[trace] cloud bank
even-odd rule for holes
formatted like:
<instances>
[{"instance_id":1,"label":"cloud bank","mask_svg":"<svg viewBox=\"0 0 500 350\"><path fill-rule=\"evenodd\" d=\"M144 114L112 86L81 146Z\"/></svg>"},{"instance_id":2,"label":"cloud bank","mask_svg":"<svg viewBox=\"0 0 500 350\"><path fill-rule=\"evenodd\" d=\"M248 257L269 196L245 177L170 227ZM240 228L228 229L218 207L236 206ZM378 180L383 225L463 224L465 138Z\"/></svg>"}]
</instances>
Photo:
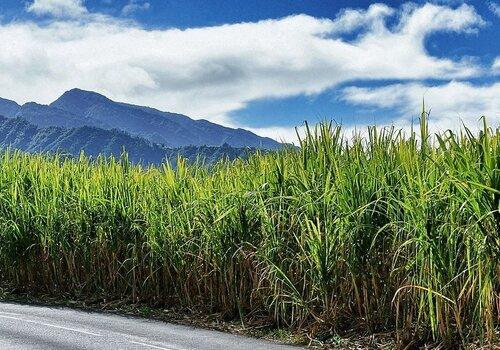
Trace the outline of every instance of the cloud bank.
<instances>
[{"instance_id":1,"label":"cloud bank","mask_svg":"<svg viewBox=\"0 0 500 350\"><path fill-rule=\"evenodd\" d=\"M431 108L431 119L434 131L446 129L456 129L462 122L473 128L480 127L479 118L484 115L493 125L500 126L500 83L496 83L478 86L467 82L450 81L449 83L433 86L418 83L398 84L374 88L367 88L351 87L343 89L343 98L348 102L359 105L381 108L394 108L401 112L401 118L396 124L401 125L406 125L410 122L407 115L415 115L417 111L422 109L422 99L424 99L426 106Z\"/></svg>"},{"instance_id":2,"label":"cloud bank","mask_svg":"<svg viewBox=\"0 0 500 350\"><path fill-rule=\"evenodd\" d=\"M415 82L425 79L459 80L480 75L484 70L469 59L457 60L431 56L424 47L429 35L439 32L471 33L478 30L484 23L473 7L465 4L455 8L430 4L420 6L407 4L399 8L392 8L382 4L374 4L365 10L344 9L334 20L301 15L255 22L187 29L148 29L132 21L89 13L81 0L35 0L27 9L34 14L54 16L52 22L42 24L35 21L0 23L0 41L4 49L0 51L0 96L13 99L19 102L33 101L48 103L70 88L76 87L98 91L116 99L205 118L233 126L229 113L244 108L249 102L264 98L283 98L300 95L314 95L343 84L361 81L398 80ZM396 92L412 106L412 99L420 102L423 85L408 83L387 88L392 90L345 90L346 101L365 104L370 93L388 94L384 103L399 105L389 93ZM446 90L459 86L472 91L497 90L497 85L477 88L467 83L452 82ZM262 134L289 137L293 132L270 128L255 130ZM443 110L447 112L457 112L451 107ZM483 111L475 110L474 117ZM497 108L486 104L486 108Z\"/></svg>"}]
</instances>

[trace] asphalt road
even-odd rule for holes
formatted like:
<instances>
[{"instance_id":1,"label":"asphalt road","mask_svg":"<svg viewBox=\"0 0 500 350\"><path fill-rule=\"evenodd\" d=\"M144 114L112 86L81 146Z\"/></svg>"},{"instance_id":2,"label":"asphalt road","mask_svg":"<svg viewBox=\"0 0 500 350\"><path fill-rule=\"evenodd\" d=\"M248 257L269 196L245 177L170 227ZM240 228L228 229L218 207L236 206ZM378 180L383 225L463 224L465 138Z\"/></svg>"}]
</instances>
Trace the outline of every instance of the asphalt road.
<instances>
[{"instance_id":1,"label":"asphalt road","mask_svg":"<svg viewBox=\"0 0 500 350\"><path fill-rule=\"evenodd\" d=\"M149 350L153 349L166 350L217 350L221 349L264 350L291 350L300 348L276 344L260 340L213 331L200 329L157 321L111 314L89 312L64 308L35 306L23 304L0 302L0 350L76 350L80 349L97 350Z\"/></svg>"}]
</instances>

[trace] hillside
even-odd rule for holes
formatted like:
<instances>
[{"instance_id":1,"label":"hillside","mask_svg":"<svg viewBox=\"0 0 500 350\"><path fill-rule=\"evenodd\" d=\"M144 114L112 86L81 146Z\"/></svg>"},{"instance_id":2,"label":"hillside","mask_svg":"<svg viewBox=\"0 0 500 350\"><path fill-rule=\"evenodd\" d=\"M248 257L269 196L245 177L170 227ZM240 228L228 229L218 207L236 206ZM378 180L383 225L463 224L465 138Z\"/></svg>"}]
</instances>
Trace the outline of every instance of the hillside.
<instances>
[{"instance_id":1,"label":"hillside","mask_svg":"<svg viewBox=\"0 0 500 350\"><path fill-rule=\"evenodd\" d=\"M178 148L168 148L118 130L106 130L95 127L85 126L65 129L60 127L39 127L22 118L10 118L0 117L0 149L17 149L31 153L57 153L78 156L82 150L86 155L94 158L99 155L119 157L124 149L128 152L129 160L133 163L150 164L159 165L166 159L175 164L179 154L193 163L199 157L208 163L212 163L222 158L234 159L238 157L243 157L252 149L235 148L225 145L218 147L196 146L189 146Z\"/></svg>"},{"instance_id":2,"label":"hillside","mask_svg":"<svg viewBox=\"0 0 500 350\"><path fill-rule=\"evenodd\" d=\"M261 137L247 130L229 128L204 120L194 120L184 115L161 111L148 107L116 102L95 92L73 89L66 92L49 106L37 104L32 102L20 106L16 102L0 98L0 115L10 118L23 118L35 125L41 127L52 126L70 128L83 126L96 127L108 130L117 129L132 135L141 137L155 143L160 144L173 148L188 146L221 146L225 144L236 148L249 147L263 149L278 149L283 146L273 139Z\"/></svg>"},{"instance_id":3,"label":"hillside","mask_svg":"<svg viewBox=\"0 0 500 350\"><path fill-rule=\"evenodd\" d=\"M153 142L164 144L171 147L178 147L192 145L220 146L226 143L234 147L252 147L270 149L276 149L282 145L271 139L258 136L244 129L234 129L225 127L203 120L194 120L184 115L160 111L152 108L121 103L113 101L104 96L97 93L78 89L73 89L63 94L60 98L49 105L90 121L89 124L94 125L95 120L105 124L110 128L116 128L147 139Z\"/></svg>"},{"instance_id":4,"label":"hillside","mask_svg":"<svg viewBox=\"0 0 500 350\"><path fill-rule=\"evenodd\" d=\"M1 115L9 117L13 117L17 113L21 106L16 103L16 102L9 100L1 98L0 99L0 115Z\"/></svg>"}]
</instances>

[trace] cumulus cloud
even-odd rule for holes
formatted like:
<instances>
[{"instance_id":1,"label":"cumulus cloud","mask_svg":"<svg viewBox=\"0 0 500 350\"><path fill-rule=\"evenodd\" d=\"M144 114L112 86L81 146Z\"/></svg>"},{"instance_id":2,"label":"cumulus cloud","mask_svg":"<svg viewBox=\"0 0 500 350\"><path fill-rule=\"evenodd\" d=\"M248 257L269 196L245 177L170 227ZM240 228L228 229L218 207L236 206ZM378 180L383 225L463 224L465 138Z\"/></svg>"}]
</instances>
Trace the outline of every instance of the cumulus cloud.
<instances>
[{"instance_id":1,"label":"cumulus cloud","mask_svg":"<svg viewBox=\"0 0 500 350\"><path fill-rule=\"evenodd\" d=\"M0 50L0 96L23 102L31 100L44 103L50 102L67 89L76 87L98 91L116 99L206 118L234 126L229 116L230 112L243 108L252 101L264 98L281 98L299 95L313 95L342 84L360 80L418 80L430 78L447 79L467 78L481 74L481 67L467 60L454 60L430 55L425 48L425 40L434 33L443 31L470 32L481 26L483 21L472 6L462 5L456 8L427 4L421 6L407 5L397 9L375 3L365 10L344 10L333 20L301 15L255 22L186 29L146 29L136 23L104 16L86 16L86 20L56 20L48 24L18 21L0 24L0 39L5 50ZM86 11L81 0L37 0L30 7L50 9L52 15L77 14ZM388 26L388 18L397 24ZM66 4L57 9L56 3ZM269 129L260 133L273 132Z\"/></svg>"},{"instance_id":2,"label":"cumulus cloud","mask_svg":"<svg viewBox=\"0 0 500 350\"><path fill-rule=\"evenodd\" d=\"M134 13L138 11L151 9L150 8L151 6L149 2L142 2L139 0L129 0L129 2L123 7L121 11L123 15L129 15Z\"/></svg>"},{"instance_id":3,"label":"cumulus cloud","mask_svg":"<svg viewBox=\"0 0 500 350\"><path fill-rule=\"evenodd\" d=\"M88 13L86 8L83 3L83 0L34 0L34 2L29 5L27 10L37 15L50 15L56 17L69 17L74 18L79 17Z\"/></svg>"},{"instance_id":4,"label":"cumulus cloud","mask_svg":"<svg viewBox=\"0 0 500 350\"><path fill-rule=\"evenodd\" d=\"M402 118L394 123L398 126L409 125L412 116L417 118L422 109L422 100L425 100L426 110L431 109L431 125L434 131L446 129L457 129L463 122L472 128L479 127L478 121L481 116L485 115L492 126L500 127L500 82L487 85L475 85L468 82L450 81L452 82L434 86L430 86L418 83L405 83L373 88L350 87L343 89L343 98L349 103L380 108L396 108L400 113Z\"/></svg>"}]
</instances>

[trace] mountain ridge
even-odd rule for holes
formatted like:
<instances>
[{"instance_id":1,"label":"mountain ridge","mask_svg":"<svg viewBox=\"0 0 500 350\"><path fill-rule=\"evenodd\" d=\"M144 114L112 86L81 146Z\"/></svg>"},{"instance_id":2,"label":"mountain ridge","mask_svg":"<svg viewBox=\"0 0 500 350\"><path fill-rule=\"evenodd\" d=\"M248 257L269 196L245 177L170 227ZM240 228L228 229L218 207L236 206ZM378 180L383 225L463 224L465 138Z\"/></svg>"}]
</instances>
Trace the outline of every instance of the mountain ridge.
<instances>
[{"instance_id":1,"label":"mountain ridge","mask_svg":"<svg viewBox=\"0 0 500 350\"><path fill-rule=\"evenodd\" d=\"M15 115L21 106L16 102L11 100L5 99L0 97L0 115L5 116Z\"/></svg>"},{"instance_id":2,"label":"mountain ridge","mask_svg":"<svg viewBox=\"0 0 500 350\"><path fill-rule=\"evenodd\" d=\"M135 105L121 102L116 102L98 93L75 88L67 91L53 102L49 106L77 115L81 118L98 121L107 125L107 128L116 128L128 132L133 135L140 136L156 143L164 144L170 147L179 147L193 145L219 146L226 143L234 147L251 147L267 149L276 149L281 148L281 144L272 139L256 135L247 130L229 128L202 119L196 120L181 114L161 111L151 107Z\"/></svg>"},{"instance_id":3,"label":"mountain ridge","mask_svg":"<svg viewBox=\"0 0 500 350\"><path fill-rule=\"evenodd\" d=\"M67 91L49 105L44 105L32 102L20 105L13 101L5 99L0 99L0 115L10 118L21 117L38 126L43 127L54 126L68 128L84 126L92 126L108 130L116 129L147 140L173 148L189 146L219 146L226 144L236 148L248 147L271 150L280 149L283 145L273 139L259 136L245 129L225 127L203 119L196 120L182 114L162 111L155 108L114 101L99 93L76 88Z\"/></svg>"},{"instance_id":4,"label":"mountain ridge","mask_svg":"<svg viewBox=\"0 0 500 350\"><path fill-rule=\"evenodd\" d=\"M247 130L228 128L203 119L195 120L181 114L162 111L154 108L114 101L99 93L77 89L70 89L49 105L30 102L21 105L14 101L0 98L0 149L9 147L33 153L62 153L76 156L82 151L95 158L98 154L118 156L126 149L131 162L158 165L165 159L174 162L179 154L194 162L198 155L212 163L222 157L234 158L243 156L258 149L271 150L280 149L283 145L271 139L258 136Z\"/></svg>"},{"instance_id":5,"label":"mountain ridge","mask_svg":"<svg viewBox=\"0 0 500 350\"><path fill-rule=\"evenodd\" d=\"M40 127L29 122L23 118L9 118L0 116L0 149L15 149L30 153L59 154L76 157L82 152L86 155L94 159L100 155L107 157L112 156L119 159L125 148L129 159L133 164L154 165L159 165L166 161L175 166L179 155L190 162L194 162L198 160L205 161L206 164L211 164L222 158L233 159L245 157L256 149L239 149L226 145L216 147L200 146L189 146L178 148L170 148L150 142L142 138L133 136L119 130L107 130L91 126L83 126L72 128L65 128L53 126L45 127Z\"/></svg>"}]
</instances>

